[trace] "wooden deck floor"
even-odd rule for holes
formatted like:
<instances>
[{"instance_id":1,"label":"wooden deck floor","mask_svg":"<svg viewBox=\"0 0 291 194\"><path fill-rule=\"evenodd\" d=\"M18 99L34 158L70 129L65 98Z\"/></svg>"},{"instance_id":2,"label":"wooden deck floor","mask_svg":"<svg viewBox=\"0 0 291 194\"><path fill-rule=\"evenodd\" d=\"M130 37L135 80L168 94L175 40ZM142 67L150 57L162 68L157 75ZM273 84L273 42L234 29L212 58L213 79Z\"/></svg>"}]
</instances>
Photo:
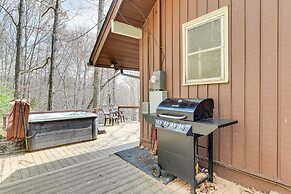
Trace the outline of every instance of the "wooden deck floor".
<instances>
[{"instance_id":1,"label":"wooden deck floor","mask_svg":"<svg viewBox=\"0 0 291 194\"><path fill-rule=\"evenodd\" d=\"M107 134L98 135L97 140L64 146L28 153L23 152L15 154L5 155L0 156L0 184L17 181L17 180L39 175L85 162L89 160L98 159L103 158L118 151L134 147L138 145L139 137L139 122L134 122L132 123L125 123L111 127L100 127L106 130Z\"/></svg>"},{"instance_id":2,"label":"wooden deck floor","mask_svg":"<svg viewBox=\"0 0 291 194\"><path fill-rule=\"evenodd\" d=\"M102 159L96 159L50 172L40 175L23 179L9 183L0 185L0 193L25 193L29 194L48 193L108 193L112 194L119 193L153 194L156 193L162 194L166 193L185 194L190 193L190 187L186 182L179 180L175 180L166 186L155 179L149 176L120 158L114 155L110 155ZM225 180L219 179L221 185L225 186L213 193L224 193L231 194L240 193L240 191L235 184Z\"/></svg>"},{"instance_id":3,"label":"wooden deck floor","mask_svg":"<svg viewBox=\"0 0 291 194\"><path fill-rule=\"evenodd\" d=\"M0 189L0 193L82 193L143 193L147 194L160 193L190 193L190 186L185 182L177 179L173 181L166 186L154 179L120 158L112 154L118 151L137 146L139 138L139 123L128 123L106 128L106 134L99 135L96 141L87 142L65 146L29 153L23 153L0 156L0 173L1 180ZM230 194L241 193L241 188L235 184L218 177L216 181L221 187L213 193L223 193Z\"/></svg>"}]
</instances>

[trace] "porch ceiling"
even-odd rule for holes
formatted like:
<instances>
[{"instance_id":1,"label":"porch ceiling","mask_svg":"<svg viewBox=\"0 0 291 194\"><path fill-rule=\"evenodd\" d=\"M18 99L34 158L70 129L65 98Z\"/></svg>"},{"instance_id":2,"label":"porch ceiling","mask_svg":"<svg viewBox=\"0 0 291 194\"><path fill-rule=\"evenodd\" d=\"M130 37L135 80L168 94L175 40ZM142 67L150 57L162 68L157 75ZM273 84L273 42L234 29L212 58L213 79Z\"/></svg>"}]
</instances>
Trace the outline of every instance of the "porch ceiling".
<instances>
[{"instance_id":1,"label":"porch ceiling","mask_svg":"<svg viewBox=\"0 0 291 194\"><path fill-rule=\"evenodd\" d=\"M141 28L149 14L156 0L113 0L112 4L109 10L92 52L89 62L90 64L98 67L102 67L109 68L114 61L116 63L115 68L122 69L139 70L139 40L132 38L112 33L111 32L111 20L127 23L136 27Z\"/></svg>"}]
</instances>

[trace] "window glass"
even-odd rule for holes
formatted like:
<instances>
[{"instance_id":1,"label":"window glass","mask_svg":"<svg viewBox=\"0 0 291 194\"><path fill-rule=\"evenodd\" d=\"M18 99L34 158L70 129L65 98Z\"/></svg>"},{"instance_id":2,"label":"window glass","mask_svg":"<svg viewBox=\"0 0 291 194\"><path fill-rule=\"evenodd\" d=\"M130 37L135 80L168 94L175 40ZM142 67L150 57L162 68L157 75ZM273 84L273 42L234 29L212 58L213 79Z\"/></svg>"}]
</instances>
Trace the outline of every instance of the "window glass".
<instances>
[{"instance_id":1,"label":"window glass","mask_svg":"<svg viewBox=\"0 0 291 194\"><path fill-rule=\"evenodd\" d=\"M188 79L192 80L197 79L217 78L221 76L221 49L216 49L216 50L200 53L193 55L188 57Z\"/></svg>"},{"instance_id":2,"label":"window glass","mask_svg":"<svg viewBox=\"0 0 291 194\"><path fill-rule=\"evenodd\" d=\"M187 41L188 45L187 54L215 47L221 46L221 20L220 18L215 20L199 26L188 30L187 35L188 39Z\"/></svg>"},{"instance_id":3,"label":"window glass","mask_svg":"<svg viewBox=\"0 0 291 194\"><path fill-rule=\"evenodd\" d=\"M183 39L184 47L183 51L184 65L184 85L197 84L222 83L228 83L228 51L227 47L228 43L228 6L220 9L189 22L183 25Z\"/></svg>"}]
</instances>

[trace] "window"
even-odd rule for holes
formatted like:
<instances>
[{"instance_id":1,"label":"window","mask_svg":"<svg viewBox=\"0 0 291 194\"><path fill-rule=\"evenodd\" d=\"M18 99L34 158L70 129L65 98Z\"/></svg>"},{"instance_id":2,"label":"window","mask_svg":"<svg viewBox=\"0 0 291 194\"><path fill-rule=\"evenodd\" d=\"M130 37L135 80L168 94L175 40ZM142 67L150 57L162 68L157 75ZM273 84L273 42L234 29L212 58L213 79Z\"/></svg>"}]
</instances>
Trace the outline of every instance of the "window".
<instances>
[{"instance_id":1,"label":"window","mask_svg":"<svg viewBox=\"0 0 291 194\"><path fill-rule=\"evenodd\" d=\"M210 84L213 83L228 83L228 11L228 7L224 7L220 9L183 24L183 74L183 84L186 85Z\"/></svg>"}]
</instances>

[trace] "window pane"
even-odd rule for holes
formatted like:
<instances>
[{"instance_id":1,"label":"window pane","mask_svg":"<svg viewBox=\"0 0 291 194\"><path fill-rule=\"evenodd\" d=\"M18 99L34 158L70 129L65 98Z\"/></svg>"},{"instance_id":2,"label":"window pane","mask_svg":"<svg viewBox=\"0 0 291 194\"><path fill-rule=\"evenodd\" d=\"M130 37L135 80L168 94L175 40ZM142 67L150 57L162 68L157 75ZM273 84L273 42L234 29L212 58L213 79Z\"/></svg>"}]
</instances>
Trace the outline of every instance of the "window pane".
<instances>
[{"instance_id":1,"label":"window pane","mask_svg":"<svg viewBox=\"0 0 291 194\"><path fill-rule=\"evenodd\" d=\"M186 79L188 80L199 79L200 79L199 77L201 76L199 76L201 69L201 65L199 65L199 58L198 53L197 55L193 55L188 57L188 74Z\"/></svg>"},{"instance_id":2,"label":"window pane","mask_svg":"<svg viewBox=\"0 0 291 194\"><path fill-rule=\"evenodd\" d=\"M188 45L187 54L207 49L215 47L221 46L221 19L219 18L217 19L207 23L200 26L194 27L193 29L189 29L187 32L187 43Z\"/></svg>"},{"instance_id":3,"label":"window pane","mask_svg":"<svg viewBox=\"0 0 291 194\"><path fill-rule=\"evenodd\" d=\"M201 53L196 54L191 56L188 56L188 72L187 79L192 80L212 78L219 77L221 76L221 49L216 49L218 50L209 51Z\"/></svg>"}]
</instances>

